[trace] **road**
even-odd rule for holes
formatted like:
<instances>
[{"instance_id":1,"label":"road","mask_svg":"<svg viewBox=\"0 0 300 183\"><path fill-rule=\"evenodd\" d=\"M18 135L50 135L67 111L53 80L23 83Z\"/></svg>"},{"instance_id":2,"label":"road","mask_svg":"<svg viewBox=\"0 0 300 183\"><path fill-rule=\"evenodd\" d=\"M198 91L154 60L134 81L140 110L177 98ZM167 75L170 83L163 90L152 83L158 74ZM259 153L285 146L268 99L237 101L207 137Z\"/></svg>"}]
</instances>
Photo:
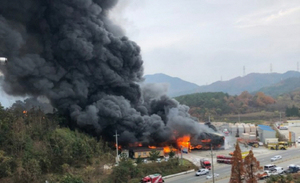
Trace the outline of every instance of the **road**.
<instances>
[{"instance_id":1,"label":"road","mask_svg":"<svg viewBox=\"0 0 300 183\"><path fill-rule=\"evenodd\" d=\"M295 149L291 149L284 151L280 150L276 151L272 151L268 154L261 155L256 157L260 162L261 167L262 166L271 163L270 158L274 156L275 155L280 155L284 158L283 159L276 162L272 162L272 163L282 167L285 169L290 164L300 164L300 153L299 155L300 149L298 148L293 148ZM208 180L207 181L206 176L195 176L195 173L189 173L191 174L186 174L184 175L166 179L165 182L180 183L196 183L203 182L203 183L207 182L212 182L212 180ZM231 165L222 164L224 165L219 165L215 167L214 172L219 174L220 175L216 180L215 182L222 183L228 183L231 170ZM289 160L287 159L292 158L296 158L294 157L298 157L297 159Z\"/></svg>"}]
</instances>

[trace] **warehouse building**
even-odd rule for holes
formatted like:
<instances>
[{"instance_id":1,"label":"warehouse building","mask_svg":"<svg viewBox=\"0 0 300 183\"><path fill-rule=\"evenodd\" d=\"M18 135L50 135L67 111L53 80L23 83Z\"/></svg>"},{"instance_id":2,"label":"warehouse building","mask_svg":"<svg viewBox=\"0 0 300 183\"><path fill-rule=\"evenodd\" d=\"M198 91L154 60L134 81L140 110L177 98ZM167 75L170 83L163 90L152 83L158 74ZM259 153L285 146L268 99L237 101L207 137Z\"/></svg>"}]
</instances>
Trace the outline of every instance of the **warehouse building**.
<instances>
[{"instance_id":1,"label":"warehouse building","mask_svg":"<svg viewBox=\"0 0 300 183\"><path fill-rule=\"evenodd\" d=\"M300 127L300 120L287 120L288 126L289 127Z\"/></svg>"},{"instance_id":2,"label":"warehouse building","mask_svg":"<svg viewBox=\"0 0 300 183\"><path fill-rule=\"evenodd\" d=\"M265 139L270 138L276 138L276 131L271 128L270 126L264 125L258 125L257 131L258 133L258 138L259 138L261 142L265 142Z\"/></svg>"}]
</instances>

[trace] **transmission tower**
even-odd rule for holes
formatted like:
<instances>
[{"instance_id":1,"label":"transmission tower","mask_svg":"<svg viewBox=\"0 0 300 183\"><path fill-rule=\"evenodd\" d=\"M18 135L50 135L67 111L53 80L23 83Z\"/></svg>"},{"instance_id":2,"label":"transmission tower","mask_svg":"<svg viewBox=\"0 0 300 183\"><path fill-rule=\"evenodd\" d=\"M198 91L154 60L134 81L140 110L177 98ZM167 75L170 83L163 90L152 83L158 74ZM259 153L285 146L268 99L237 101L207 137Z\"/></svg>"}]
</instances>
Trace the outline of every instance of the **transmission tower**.
<instances>
[{"instance_id":1,"label":"transmission tower","mask_svg":"<svg viewBox=\"0 0 300 183\"><path fill-rule=\"evenodd\" d=\"M270 73L272 73L272 64L270 64Z\"/></svg>"}]
</instances>

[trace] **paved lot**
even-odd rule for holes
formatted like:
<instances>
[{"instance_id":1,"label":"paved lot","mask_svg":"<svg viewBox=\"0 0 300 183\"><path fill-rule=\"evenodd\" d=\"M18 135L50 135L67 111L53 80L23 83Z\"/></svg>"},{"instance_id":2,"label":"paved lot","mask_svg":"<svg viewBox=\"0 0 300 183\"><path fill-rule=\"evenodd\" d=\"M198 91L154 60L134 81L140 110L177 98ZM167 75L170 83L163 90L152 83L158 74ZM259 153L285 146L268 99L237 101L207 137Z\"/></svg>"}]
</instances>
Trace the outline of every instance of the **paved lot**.
<instances>
[{"instance_id":1,"label":"paved lot","mask_svg":"<svg viewBox=\"0 0 300 183\"><path fill-rule=\"evenodd\" d=\"M214 166L216 167L220 166L224 166L224 164L220 164L216 162L216 156L219 155L229 155L229 153L234 151L234 145L236 142L236 138L231 136L226 136L225 141L225 150L213 150L213 156ZM192 162L197 166L200 166L200 159L205 158L209 159L211 162L211 151L209 150L193 150L191 153L185 154L182 155L183 158L187 159ZM240 147L242 152L251 150L252 149L254 154L257 155L266 154L270 153L271 150L268 149L264 147L255 148L249 147L251 146L245 147L242 144ZM179 156L180 157L181 157L180 153Z\"/></svg>"}]
</instances>

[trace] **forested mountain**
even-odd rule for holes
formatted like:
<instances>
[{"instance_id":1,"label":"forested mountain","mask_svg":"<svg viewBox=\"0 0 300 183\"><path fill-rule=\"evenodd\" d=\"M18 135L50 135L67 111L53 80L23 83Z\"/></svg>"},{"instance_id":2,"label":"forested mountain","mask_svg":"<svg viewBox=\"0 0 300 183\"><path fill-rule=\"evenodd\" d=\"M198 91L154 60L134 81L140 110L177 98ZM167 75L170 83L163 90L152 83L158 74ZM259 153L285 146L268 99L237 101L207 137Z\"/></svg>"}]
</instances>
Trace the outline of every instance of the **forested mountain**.
<instances>
[{"instance_id":1,"label":"forested mountain","mask_svg":"<svg viewBox=\"0 0 300 183\"><path fill-rule=\"evenodd\" d=\"M181 103L186 105L190 107L190 115L197 117L201 121L207 120L210 115L217 117L227 114L241 114L257 112L263 110L268 110L268 106L275 103L275 101L272 97L268 96L261 92L259 92L253 95L245 91L239 95L231 96L225 93L221 92L212 92L198 93L181 96L174 98Z\"/></svg>"},{"instance_id":2,"label":"forested mountain","mask_svg":"<svg viewBox=\"0 0 300 183\"><path fill-rule=\"evenodd\" d=\"M264 87L258 90L264 93L273 97L278 97L276 96L282 95L286 93L291 93L296 91L300 91L300 78L298 77L291 77L293 78L288 78L279 82L268 87ZM252 92L254 93L258 92L256 91L257 92Z\"/></svg>"},{"instance_id":3,"label":"forested mountain","mask_svg":"<svg viewBox=\"0 0 300 183\"><path fill-rule=\"evenodd\" d=\"M201 86L195 90L194 90L190 93L203 92L223 92L227 93L231 95L237 95L243 92L244 91L252 92L257 91L261 88L275 84L285 79L293 77L300 77L300 73L295 71L289 71L283 74L275 73L252 73L247 75L243 77L237 77L233 79L226 81L219 81L206 86Z\"/></svg>"},{"instance_id":4,"label":"forested mountain","mask_svg":"<svg viewBox=\"0 0 300 183\"><path fill-rule=\"evenodd\" d=\"M174 78L163 74L147 75L145 77L145 83L166 83L170 85L168 94L175 97L177 96L195 93L208 92L222 92L227 93L231 95L238 95L244 91L248 91L250 93L260 91L261 88L268 87L276 84L286 79L291 78L300 78L300 73L296 71L289 71L283 74L275 73L252 73L247 75L243 77L237 77L227 81L218 81L213 83L209 85L198 86L195 84L182 80L178 78Z\"/></svg>"},{"instance_id":5,"label":"forested mountain","mask_svg":"<svg viewBox=\"0 0 300 183\"><path fill-rule=\"evenodd\" d=\"M167 75L159 73L160 74L146 75L145 76L145 83L159 83L164 84L168 86L168 95L171 96L178 96L186 93L186 91L194 90L195 89L199 87L199 86L195 84L181 79L176 77L171 77Z\"/></svg>"}]
</instances>

